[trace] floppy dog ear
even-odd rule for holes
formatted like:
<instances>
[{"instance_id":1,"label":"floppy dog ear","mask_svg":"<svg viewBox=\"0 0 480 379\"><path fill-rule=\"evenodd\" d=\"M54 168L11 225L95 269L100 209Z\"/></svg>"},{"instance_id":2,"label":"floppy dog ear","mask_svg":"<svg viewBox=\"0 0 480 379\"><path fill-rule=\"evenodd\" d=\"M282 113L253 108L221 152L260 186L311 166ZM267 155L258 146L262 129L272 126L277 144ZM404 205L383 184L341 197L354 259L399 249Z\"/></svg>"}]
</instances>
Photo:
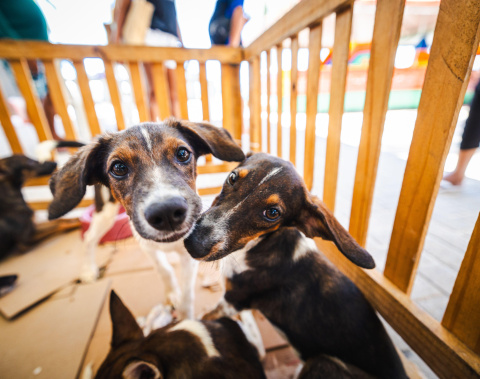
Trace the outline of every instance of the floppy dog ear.
<instances>
[{"instance_id":1,"label":"floppy dog ear","mask_svg":"<svg viewBox=\"0 0 480 379\"><path fill-rule=\"evenodd\" d=\"M226 161L243 161L245 157L244 153L226 129L213 126L207 123L195 123L186 121L170 120L172 126L177 128L188 138L198 155L211 154L220 159Z\"/></svg>"},{"instance_id":2,"label":"floppy dog ear","mask_svg":"<svg viewBox=\"0 0 480 379\"><path fill-rule=\"evenodd\" d=\"M104 158L108 140L112 137L104 136L99 138L94 142L82 148L58 171L52 176L49 183L50 189L54 197L48 208L49 215L49 219L55 219L62 216L79 204L85 194L87 185L100 183L107 184L102 182Z\"/></svg>"},{"instance_id":3,"label":"floppy dog ear","mask_svg":"<svg viewBox=\"0 0 480 379\"><path fill-rule=\"evenodd\" d=\"M156 366L149 362L143 361L135 361L128 364L123 371L122 378L127 379L140 379L144 378L157 379L161 379L162 375Z\"/></svg>"},{"instance_id":4,"label":"floppy dog ear","mask_svg":"<svg viewBox=\"0 0 480 379\"><path fill-rule=\"evenodd\" d=\"M123 303L116 293L112 289L110 296L110 313L112 324L112 338L111 345L113 349L126 342L133 341L143 338L143 333L136 321L134 317Z\"/></svg>"},{"instance_id":5,"label":"floppy dog ear","mask_svg":"<svg viewBox=\"0 0 480 379\"><path fill-rule=\"evenodd\" d=\"M320 199L307 193L306 196L306 203L296 226L299 229L308 237L320 237L326 240L333 241L337 247L350 261L363 268L371 269L375 267L375 263L371 255L365 249L361 247L335 217Z\"/></svg>"}]
</instances>

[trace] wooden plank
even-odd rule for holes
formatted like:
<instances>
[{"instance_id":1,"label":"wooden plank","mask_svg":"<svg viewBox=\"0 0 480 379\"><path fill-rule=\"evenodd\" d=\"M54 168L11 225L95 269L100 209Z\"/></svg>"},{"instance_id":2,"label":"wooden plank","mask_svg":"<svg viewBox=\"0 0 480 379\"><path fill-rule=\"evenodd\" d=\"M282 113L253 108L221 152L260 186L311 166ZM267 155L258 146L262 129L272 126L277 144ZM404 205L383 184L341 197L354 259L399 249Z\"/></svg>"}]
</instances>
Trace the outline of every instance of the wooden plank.
<instances>
[{"instance_id":1,"label":"wooden plank","mask_svg":"<svg viewBox=\"0 0 480 379\"><path fill-rule=\"evenodd\" d=\"M260 64L260 57L258 56L252 59L249 63L250 85L249 106L250 110L250 150L257 152L260 151L262 146L261 141L261 131L262 126L261 119L261 87Z\"/></svg>"},{"instance_id":2,"label":"wooden plank","mask_svg":"<svg viewBox=\"0 0 480 379\"><path fill-rule=\"evenodd\" d=\"M4 131L8 141L13 154L23 154L23 149L19 141L13 124L11 120L10 115L7 104L3 95L1 87L0 89L0 122Z\"/></svg>"},{"instance_id":3,"label":"wooden plank","mask_svg":"<svg viewBox=\"0 0 480 379\"><path fill-rule=\"evenodd\" d=\"M64 88L60 80L61 76L58 71L55 62L52 60L45 60L43 63L45 68L45 72L50 95L56 112L61 117L63 126L65 131L66 140L76 140L77 136L70 117L67 110L67 103Z\"/></svg>"},{"instance_id":4,"label":"wooden plank","mask_svg":"<svg viewBox=\"0 0 480 379\"><path fill-rule=\"evenodd\" d=\"M392 80L395 56L398 43L404 10L405 0L381 0L377 2L371 54L368 74L362 131L356 170L349 231L361 246L365 245L376 177L385 117L388 105L388 101Z\"/></svg>"},{"instance_id":5,"label":"wooden plank","mask_svg":"<svg viewBox=\"0 0 480 379\"><path fill-rule=\"evenodd\" d=\"M184 62L177 62L176 74L178 99L180 106L180 117L185 120L188 120L188 101L186 85Z\"/></svg>"},{"instance_id":6,"label":"wooden plank","mask_svg":"<svg viewBox=\"0 0 480 379\"><path fill-rule=\"evenodd\" d=\"M139 115L140 122L146 122L150 120L150 117L147 103L145 97L146 92L145 89L145 85L143 77L143 73L141 71L141 63L136 61L132 61L134 62L129 62L129 66L132 84L133 89L137 108Z\"/></svg>"},{"instance_id":7,"label":"wooden plank","mask_svg":"<svg viewBox=\"0 0 480 379\"><path fill-rule=\"evenodd\" d=\"M109 89L110 97L112 104L113 105L117 123L117 130L124 130L126 127L124 119L123 114L121 103L121 98L119 93L118 86L114 71L114 64L116 63L106 60L104 60L106 80Z\"/></svg>"},{"instance_id":8,"label":"wooden plank","mask_svg":"<svg viewBox=\"0 0 480 379\"><path fill-rule=\"evenodd\" d=\"M31 201L33 202L28 202L29 207L35 211L38 210L43 210L48 209L49 204L50 205L51 201ZM95 200L91 199L82 199L80 203L77 206L77 208L82 208L87 207L93 204Z\"/></svg>"},{"instance_id":9,"label":"wooden plank","mask_svg":"<svg viewBox=\"0 0 480 379\"><path fill-rule=\"evenodd\" d=\"M277 118L278 116L277 125L277 156L282 157L282 122L281 117L282 119L283 99L283 81L282 58L282 50L283 52L282 44L278 44L276 49L277 55Z\"/></svg>"},{"instance_id":10,"label":"wooden plank","mask_svg":"<svg viewBox=\"0 0 480 379\"><path fill-rule=\"evenodd\" d=\"M267 49L266 54L266 90L267 101L266 108L267 118L266 122L267 132L267 153L271 153L271 136L270 113L270 108L271 86L271 74L270 70L271 60L271 51Z\"/></svg>"},{"instance_id":11,"label":"wooden plank","mask_svg":"<svg viewBox=\"0 0 480 379\"><path fill-rule=\"evenodd\" d=\"M202 106L203 120L208 121L210 120L209 108L208 91L208 85L206 71L206 64L204 63L200 63L199 78L201 89L201 96Z\"/></svg>"},{"instance_id":12,"label":"wooden plank","mask_svg":"<svg viewBox=\"0 0 480 379\"><path fill-rule=\"evenodd\" d=\"M163 120L171 116L169 90L166 78L166 72L163 63L159 62L151 64L152 70L152 75L155 97L160 114L160 118Z\"/></svg>"},{"instance_id":13,"label":"wooden plank","mask_svg":"<svg viewBox=\"0 0 480 379\"><path fill-rule=\"evenodd\" d=\"M102 46L90 45L73 45L51 44L46 42L34 41L5 41L0 42L0 57L7 59L19 59L23 58L30 59L69 59L75 61L79 61L89 57L96 57L112 61L125 61L162 62L166 60L184 61L194 59L203 62L210 60L217 60L227 63L241 63L244 59L243 49L238 47L220 46L213 46L208 49L191 49L171 47L153 47L147 46L113 45Z\"/></svg>"},{"instance_id":14,"label":"wooden plank","mask_svg":"<svg viewBox=\"0 0 480 379\"><path fill-rule=\"evenodd\" d=\"M26 103L27 111L31 122L35 128L40 141L51 140L52 136L45 114L43 107L34 87L33 80L26 59L22 59L18 60L14 60L8 61L16 79L18 87L22 94Z\"/></svg>"},{"instance_id":15,"label":"wooden plank","mask_svg":"<svg viewBox=\"0 0 480 379\"><path fill-rule=\"evenodd\" d=\"M73 61L73 63L77 73L77 79L78 83L82 96L86 115L89 126L91 132L91 136L93 137L101 133L99 122L96 114L94 101L90 90L89 81L83 62L84 61Z\"/></svg>"},{"instance_id":16,"label":"wooden plank","mask_svg":"<svg viewBox=\"0 0 480 379\"><path fill-rule=\"evenodd\" d=\"M222 188L223 187L211 187L209 188L201 188L197 191L200 196L215 195L219 194L221 192Z\"/></svg>"},{"instance_id":17,"label":"wooden plank","mask_svg":"<svg viewBox=\"0 0 480 379\"><path fill-rule=\"evenodd\" d=\"M294 7L279 20L263 33L245 49L245 59L249 60L253 57L258 55L264 50L274 46L286 39L306 28L321 21L321 19L337 10L339 8L354 1L351 0L303 0Z\"/></svg>"},{"instance_id":18,"label":"wooden plank","mask_svg":"<svg viewBox=\"0 0 480 379\"><path fill-rule=\"evenodd\" d=\"M351 5L336 13L335 35L334 46L332 54L332 64L328 134L326 148L326 155L324 185L323 200L329 209L334 211L335 207L336 193L338 174L338 169L340 150L342 119L344 111L344 104L349 54L349 47L351 32L353 9L353 5Z\"/></svg>"},{"instance_id":19,"label":"wooden plank","mask_svg":"<svg viewBox=\"0 0 480 379\"><path fill-rule=\"evenodd\" d=\"M442 321L442 324L475 352L480 355L480 293L480 214L473 232L464 258L451 294L449 302Z\"/></svg>"},{"instance_id":20,"label":"wooden plank","mask_svg":"<svg viewBox=\"0 0 480 379\"><path fill-rule=\"evenodd\" d=\"M315 139L316 120L318 104L319 83L320 75L320 54L322 39L322 23L310 28L309 39L309 60L307 78L306 122L304 169L304 180L307 187L310 191L312 189L314 176Z\"/></svg>"},{"instance_id":21,"label":"wooden plank","mask_svg":"<svg viewBox=\"0 0 480 379\"><path fill-rule=\"evenodd\" d=\"M477 378L480 374L480 357L473 352L456 337L428 314L418 308L410 298L376 270L364 270L356 266L346 259L338 250L333 243L319 239L315 239L318 247L327 257L331 261L354 282L363 293L367 299L406 342L440 378Z\"/></svg>"},{"instance_id":22,"label":"wooden plank","mask_svg":"<svg viewBox=\"0 0 480 379\"><path fill-rule=\"evenodd\" d=\"M443 168L457 122L459 111L462 105L479 42L480 10L480 0L445 0L441 3L431 50L411 146L404 176L385 268L385 276L406 293L410 293L414 279L443 172Z\"/></svg>"},{"instance_id":23,"label":"wooden plank","mask_svg":"<svg viewBox=\"0 0 480 379\"><path fill-rule=\"evenodd\" d=\"M240 87L240 76L239 65L222 64L222 93L223 115L223 127L227 129L238 143L241 143L242 125L242 109Z\"/></svg>"},{"instance_id":24,"label":"wooden plank","mask_svg":"<svg viewBox=\"0 0 480 379\"><path fill-rule=\"evenodd\" d=\"M238 162L224 162L219 164L215 163L209 163L202 165L197 166L197 172L200 176L200 174L204 174L219 173L228 172L234 169L238 164Z\"/></svg>"},{"instance_id":25,"label":"wooden plank","mask_svg":"<svg viewBox=\"0 0 480 379\"><path fill-rule=\"evenodd\" d=\"M298 61L298 52L299 48L298 35L291 37L291 68L290 103L290 161L296 166L296 148L297 140L296 136L297 132L296 127L297 103L297 99Z\"/></svg>"}]
</instances>

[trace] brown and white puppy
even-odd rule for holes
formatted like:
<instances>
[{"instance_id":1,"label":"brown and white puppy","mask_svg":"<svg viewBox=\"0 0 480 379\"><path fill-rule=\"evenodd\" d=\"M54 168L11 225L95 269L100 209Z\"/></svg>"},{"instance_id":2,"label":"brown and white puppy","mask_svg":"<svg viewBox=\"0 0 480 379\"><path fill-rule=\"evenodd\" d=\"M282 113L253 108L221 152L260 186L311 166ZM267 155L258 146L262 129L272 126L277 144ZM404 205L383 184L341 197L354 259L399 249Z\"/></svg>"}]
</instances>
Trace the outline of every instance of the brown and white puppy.
<instances>
[{"instance_id":1,"label":"brown and white puppy","mask_svg":"<svg viewBox=\"0 0 480 379\"><path fill-rule=\"evenodd\" d=\"M34 178L51 174L56 169L56 162L47 162L41 163L22 155L14 155L0 160L0 258L4 257L8 254L16 250L23 251L34 242L35 226L33 219L34 212L27 204L24 199L22 194L21 189L25 181L30 178Z\"/></svg>"},{"instance_id":2,"label":"brown and white puppy","mask_svg":"<svg viewBox=\"0 0 480 379\"><path fill-rule=\"evenodd\" d=\"M188 234L202 210L201 200L196 191L196 161L199 156L210 153L220 159L228 161L240 161L244 159L244 154L225 129L206 124L169 119L162 123L143 123L120 132L102 135L92 143L80 149L51 179L50 186L54 198L49 207L49 219L60 217L78 205L85 194L87 185L103 185L105 190L103 202L96 197L97 209L85 238L87 260L83 278L94 279L99 274L95 262L95 249L103 235L112 227L120 204L124 207L130 219L134 234L139 240L142 248L154 257L165 284L169 299L178 308L182 317L193 317L193 287L196 275L197 263L193 261L185 250L181 239ZM179 287L172 269L163 253L171 250L179 252L182 260L183 283L182 300L179 299Z\"/></svg>"},{"instance_id":3,"label":"brown and white puppy","mask_svg":"<svg viewBox=\"0 0 480 379\"><path fill-rule=\"evenodd\" d=\"M324 356L333 357L334 363L340 361L357 367L364 372L378 378L405 378L406 374L395 348L375 312L355 285L322 255L311 238L318 237L333 241L342 253L355 264L365 268L373 268L375 264L368 252L358 245L320 200L310 194L292 164L279 158L260 153L250 156L231 173L211 208L200 217L193 231L185 241L186 248L194 258L211 261L224 257L225 273L228 279L225 300L237 310L258 309L283 333L305 362L305 367L300 376L306 378L329 377L321 368L328 362ZM342 376L354 375L349 369ZM338 371L330 376L338 377Z\"/></svg>"},{"instance_id":4,"label":"brown and white puppy","mask_svg":"<svg viewBox=\"0 0 480 379\"><path fill-rule=\"evenodd\" d=\"M95 378L100 379L116 378L135 379L147 378L156 379L180 378L184 379L247 378L245 379L266 378L256 350L247 340L238 324L233 320L225 318L214 321L204 321L184 320L153 331L145 337L133 316L121 301L119 297L112 291L110 298L110 311L113 329L111 345L111 350L99 369Z\"/></svg>"}]
</instances>

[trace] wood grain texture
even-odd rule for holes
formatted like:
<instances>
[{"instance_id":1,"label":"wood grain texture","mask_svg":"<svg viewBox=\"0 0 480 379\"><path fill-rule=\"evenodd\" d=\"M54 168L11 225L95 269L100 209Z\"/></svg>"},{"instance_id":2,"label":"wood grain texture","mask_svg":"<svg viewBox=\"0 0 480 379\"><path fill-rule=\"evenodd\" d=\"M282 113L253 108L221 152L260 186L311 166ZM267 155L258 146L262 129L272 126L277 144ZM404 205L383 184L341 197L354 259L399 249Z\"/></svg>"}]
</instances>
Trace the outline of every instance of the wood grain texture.
<instances>
[{"instance_id":1,"label":"wood grain texture","mask_svg":"<svg viewBox=\"0 0 480 379\"><path fill-rule=\"evenodd\" d=\"M318 23L321 19L337 10L339 8L354 1L350 0L302 0L267 30L261 34L258 38L245 48L245 59L249 60L253 57L258 55L264 50L272 47L278 44L313 24Z\"/></svg>"},{"instance_id":2,"label":"wood grain texture","mask_svg":"<svg viewBox=\"0 0 480 379\"><path fill-rule=\"evenodd\" d=\"M445 313L441 323L475 352L480 355L480 260L480 215L479 215L460 269Z\"/></svg>"},{"instance_id":3,"label":"wood grain texture","mask_svg":"<svg viewBox=\"0 0 480 379\"><path fill-rule=\"evenodd\" d=\"M126 127L123 115L121 103L121 98L119 93L118 86L114 71L114 64L116 63L106 60L104 62L106 79L109 90L110 97L114 110L117 123L117 130L124 130Z\"/></svg>"},{"instance_id":4,"label":"wood grain texture","mask_svg":"<svg viewBox=\"0 0 480 379\"><path fill-rule=\"evenodd\" d=\"M400 31L404 12L405 0L378 0L377 5L368 73L363 123L356 170L349 231L361 246L365 246L372 203L384 124L388 103L393 74L395 56L400 36Z\"/></svg>"},{"instance_id":5,"label":"wood grain texture","mask_svg":"<svg viewBox=\"0 0 480 379\"><path fill-rule=\"evenodd\" d=\"M353 10L353 5L350 5L336 13L335 34L334 46L332 53L332 65L328 132L326 148L325 175L324 181L323 200L329 209L333 212L335 208L336 193L338 177L338 170L340 151L341 137L342 119L344 111L344 105L349 54L349 46L351 33Z\"/></svg>"},{"instance_id":6,"label":"wood grain texture","mask_svg":"<svg viewBox=\"0 0 480 379\"><path fill-rule=\"evenodd\" d=\"M27 112L31 122L35 128L39 139L39 141L52 140L52 135L45 114L42 104L36 92L28 64L26 59L21 59L17 60L8 61L16 79L17 85L24 98L26 104Z\"/></svg>"},{"instance_id":7,"label":"wood grain texture","mask_svg":"<svg viewBox=\"0 0 480 379\"><path fill-rule=\"evenodd\" d=\"M269 153L271 152L271 133L270 114L271 110L270 108L271 86L271 74L270 70L271 60L271 53L270 49L266 51L266 92L267 100L266 109L267 117L266 121L267 133L267 148L266 152Z\"/></svg>"},{"instance_id":8,"label":"wood grain texture","mask_svg":"<svg viewBox=\"0 0 480 379\"><path fill-rule=\"evenodd\" d=\"M199 78L201 89L201 96L202 106L203 120L210 121L209 107L208 88L208 84L206 70L206 64L204 63L200 63Z\"/></svg>"},{"instance_id":9,"label":"wood grain texture","mask_svg":"<svg viewBox=\"0 0 480 379\"><path fill-rule=\"evenodd\" d=\"M261 136L262 127L261 118L261 94L260 59L259 55L250 61L249 71L250 75L250 93L249 97L250 119L250 150L257 152L261 150L262 145Z\"/></svg>"},{"instance_id":10,"label":"wood grain texture","mask_svg":"<svg viewBox=\"0 0 480 379\"><path fill-rule=\"evenodd\" d=\"M66 94L61 81L61 76L54 61L52 59L43 61L47 83L50 95L56 112L61 118L65 133L66 140L76 140L77 136L71 120L67 110Z\"/></svg>"},{"instance_id":11,"label":"wood grain texture","mask_svg":"<svg viewBox=\"0 0 480 379\"><path fill-rule=\"evenodd\" d=\"M289 158L293 165L296 165L296 159L297 131L296 126L297 104L297 95L298 91L297 87L298 75L298 52L299 48L298 35L291 37L291 71L290 94L290 158Z\"/></svg>"},{"instance_id":12,"label":"wood grain texture","mask_svg":"<svg viewBox=\"0 0 480 379\"><path fill-rule=\"evenodd\" d=\"M316 117L317 115L320 72L321 67L320 54L322 39L322 23L310 28L309 40L309 60L307 76L307 89L306 112L305 150L304 165L304 180L308 190L312 190L314 174L315 142Z\"/></svg>"},{"instance_id":13,"label":"wood grain texture","mask_svg":"<svg viewBox=\"0 0 480 379\"><path fill-rule=\"evenodd\" d=\"M392 233L384 274L404 292L410 293L421 254L443 172L444 163L450 147L458 116L466 91L474 58L479 44L480 8L480 0L445 0L441 3L431 50L411 146L407 162Z\"/></svg>"},{"instance_id":14,"label":"wood grain texture","mask_svg":"<svg viewBox=\"0 0 480 379\"><path fill-rule=\"evenodd\" d=\"M18 138L13 124L11 120L10 115L7 104L3 95L2 89L0 87L0 122L8 141L13 154L23 154L23 149L20 143Z\"/></svg>"},{"instance_id":15,"label":"wood grain texture","mask_svg":"<svg viewBox=\"0 0 480 379\"><path fill-rule=\"evenodd\" d=\"M177 65L175 79L176 77L178 99L180 106L180 117L185 120L188 120L188 98L187 93L185 73L184 62L178 62Z\"/></svg>"},{"instance_id":16,"label":"wood grain texture","mask_svg":"<svg viewBox=\"0 0 480 379\"><path fill-rule=\"evenodd\" d=\"M429 315L417 307L412 300L375 269L371 270L364 270L356 266L341 254L334 244L320 239L315 239L318 247L327 257L331 261L354 282L363 293L367 299L405 341L425 362L440 378L477 378L480 374L480 357L474 353L455 336Z\"/></svg>"},{"instance_id":17,"label":"wood grain texture","mask_svg":"<svg viewBox=\"0 0 480 379\"><path fill-rule=\"evenodd\" d=\"M163 63L159 62L151 64L153 84L155 98L159 111L161 120L164 120L172 115L171 108L170 110L169 90L166 77L166 71Z\"/></svg>"},{"instance_id":18,"label":"wood grain texture","mask_svg":"<svg viewBox=\"0 0 480 379\"><path fill-rule=\"evenodd\" d=\"M140 122L146 122L150 120L149 110L146 99L146 92L145 87L144 76L142 70L141 63L133 61L128 63L129 67L132 85L133 90L136 104L139 116Z\"/></svg>"},{"instance_id":19,"label":"wood grain texture","mask_svg":"<svg viewBox=\"0 0 480 379\"><path fill-rule=\"evenodd\" d=\"M73 63L77 73L77 79L80 90L82 96L87 119L92 137L93 137L101 133L99 122L96 114L94 101L90 90L89 81L83 62L84 61L73 61Z\"/></svg>"},{"instance_id":20,"label":"wood grain texture","mask_svg":"<svg viewBox=\"0 0 480 379\"><path fill-rule=\"evenodd\" d=\"M282 55L283 49L282 44L278 44L276 49L277 55L277 118L278 116L277 123L277 156L282 158L282 121L283 99L283 80L282 59Z\"/></svg>"}]
</instances>

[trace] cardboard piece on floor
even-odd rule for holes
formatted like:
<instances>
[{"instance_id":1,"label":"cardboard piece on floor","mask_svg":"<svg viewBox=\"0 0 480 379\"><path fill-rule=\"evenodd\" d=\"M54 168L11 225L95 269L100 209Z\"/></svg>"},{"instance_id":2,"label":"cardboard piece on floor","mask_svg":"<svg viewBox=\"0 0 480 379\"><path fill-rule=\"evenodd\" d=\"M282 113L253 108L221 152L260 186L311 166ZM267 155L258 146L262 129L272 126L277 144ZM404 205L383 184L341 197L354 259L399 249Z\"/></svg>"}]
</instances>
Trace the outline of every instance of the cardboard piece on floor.
<instances>
[{"instance_id":1,"label":"cardboard piece on floor","mask_svg":"<svg viewBox=\"0 0 480 379\"><path fill-rule=\"evenodd\" d=\"M264 344L265 349L268 350L274 349L276 348L288 346L288 342L283 338L261 312L257 310L253 310L253 314L261 333Z\"/></svg>"},{"instance_id":2,"label":"cardboard piece on floor","mask_svg":"<svg viewBox=\"0 0 480 379\"><path fill-rule=\"evenodd\" d=\"M266 374L269 379L277 379L294 378L298 367L302 362L295 352L291 347L287 346L267 353L266 357L263 363L264 368Z\"/></svg>"},{"instance_id":3,"label":"cardboard piece on floor","mask_svg":"<svg viewBox=\"0 0 480 379\"><path fill-rule=\"evenodd\" d=\"M85 351L110 286L110 280L104 280L93 284L82 284L72 285L43 302L33 309L12 321L6 320L0 317L0 333L2 340L0 347L0 365L3 378L45 378L52 379L75 378L79 371Z\"/></svg>"},{"instance_id":4,"label":"cardboard piece on floor","mask_svg":"<svg viewBox=\"0 0 480 379\"><path fill-rule=\"evenodd\" d=\"M75 231L48 240L23 255L13 256L0 264L0 275L17 274L19 277L14 290L0 299L0 311L6 318L11 318L67 285L78 279L84 260L84 250L79 231ZM97 248L96 261L99 266L104 266L114 251L114 245L110 243Z\"/></svg>"},{"instance_id":5,"label":"cardboard piece on floor","mask_svg":"<svg viewBox=\"0 0 480 379\"><path fill-rule=\"evenodd\" d=\"M108 265L105 272L105 276L110 276L130 272L154 269L155 265L150 256L142 251L139 246L137 241L133 238L122 241L118 241L116 244L116 250L112 257L112 261Z\"/></svg>"}]
</instances>

